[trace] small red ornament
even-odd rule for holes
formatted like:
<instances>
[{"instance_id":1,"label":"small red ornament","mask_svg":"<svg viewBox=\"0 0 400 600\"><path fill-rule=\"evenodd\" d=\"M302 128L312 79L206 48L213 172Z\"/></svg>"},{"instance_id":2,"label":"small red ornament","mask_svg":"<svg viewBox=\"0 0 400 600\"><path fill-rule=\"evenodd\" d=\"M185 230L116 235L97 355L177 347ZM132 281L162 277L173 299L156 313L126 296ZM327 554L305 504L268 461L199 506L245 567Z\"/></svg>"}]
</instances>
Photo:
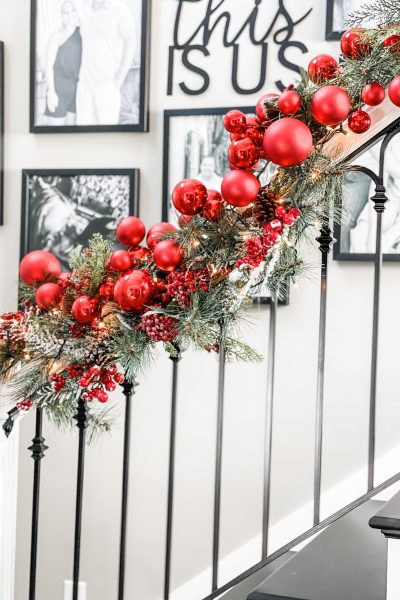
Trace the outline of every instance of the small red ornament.
<instances>
[{"instance_id":1,"label":"small red ornament","mask_svg":"<svg viewBox=\"0 0 400 600\"><path fill-rule=\"evenodd\" d=\"M132 258L130 252L123 250L118 250L112 254L109 260L108 266L110 270L117 272L123 272L128 270L133 267L133 263Z\"/></svg>"},{"instance_id":2,"label":"small red ornament","mask_svg":"<svg viewBox=\"0 0 400 600\"><path fill-rule=\"evenodd\" d=\"M176 185L173 191L172 197L172 201L176 209L181 213L187 215L195 215L201 212L207 199L207 189L200 181L193 179L185 179Z\"/></svg>"},{"instance_id":3,"label":"small red ornament","mask_svg":"<svg viewBox=\"0 0 400 600\"><path fill-rule=\"evenodd\" d=\"M256 107L256 113L257 117L261 123L263 123L270 120L270 116L269 115L266 107L265 104L266 101L271 99L272 98L277 98L279 94L273 93L269 93L264 95L258 100Z\"/></svg>"},{"instance_id":4,"label":"small red ornament","mask_svg":"<svg viewBox=\"0 0 400 600\"><path fill-rule=\"evenodd\" d=\"M58 259L52 254L46 251L37 250L31 252L24 257L21 262L19 272L21 280L26 284L32 286L43 282L48 279L58 279L61 273L61 265Z\"/></svg>"},{"instance_id":5,"label":"small red ornament","mask_svg":"<svg viewBox=\"0 0 400 600\"><path fill-rule=\"evenodd\" d=\"M222 196L218 191L212 190L208 190L208 198L203 210L202 215L207 220L215 222L219 220L221 216L223 209L223 200Z\"/></svg>"},{"instance_id":6,"label":"small red ornament","mask_svg":"<svg viewBox=\"0 0 400 600\"><path fill-rule=\"evenodd\" d=\"M312 135L310 129L300 120L294 118L286 117L278 120L271 124L265 132L264 137L264 150L269 159L274 163L281 166L292 166L300 164L308 157L311 152L313 145Z\"/></svg>"},{"instance_id":7,"label":"small red ornament","mask_svg":"<svg viewBox=\"0 0 400 600\"><path fill-rule=\"evenodd\" d=\"M371 82L364 87L362 91L362 99L364 103L370 106L376 106L380 104L384 100L385 96L385 90L383 86L377 82Z\"/></svg>"},{"instance_id":8,"label":"small red ornament","mask_svg":"<svg viewBox=\"0 0 400 600\"><path fill-rule=\"evenodd\" d=\"M389 85L388 89L388 93L389 97L393 104L400 107L400 74L393 79Z\"/></svg>"},{"instance_id":9,"label":"small red ornament","mask_svg":"<svg viewBox=\"0 0 400 600\"><path fill-rule=\"evenodd\" d=\"M108 280L100 286L99 293L101 298L107 301L109 301L113 298L114 290L114 283L112 280Z\"/></svg>"},{"instance_id":10,"label":"small red ornament","mask_svg":"<svg viewBox=\"0 0 400 600\"><path fill-rule=\"evenodd\" d=\"M394 34L385 39L383 43L384 47L389 49L389 51L395 54L399 53L400 51L400 35L398 35Z\"/></svg>"},{"instance_id":11,"label":"small red ornament","mask_svg":"<svg viewBox=\"0 0 400 600\"><path fill-rule=\"evenodd\" d=\"M118 226L116 231L116 235L119 241L124 245L128 247L140 244L144 237L146 232L144 223L138 218L132 216L128 216L121 221Z\"/></svg>"},{"instance_id":12,"label":"small red ornament","mask_svg":"<svg viewBox=\"0 0 400 600\"><path fill-rule=\"evenodd\" d=\"M350 114L348 120L348 125L349 129L355 133L360 134L365 133L370 128L371 124L371 118L369 114L363 110L359 109Z\"/></svg>"},{"instance_id":13,"label":"small red ornament","mask_svg":"<svg viewBox=\"0 0 400 600\"><path fill-rule=\"evenodd\" d=\"M236 168L241 169L248 169L256 163L258 159L258 150L256 145L249 138L245 138L242 140L236 141L231 143L228 151L228 155L230 163Z\"/></svg>"},{"instance_id":14,"label":"small red ornament","mask_svg":"<svg viewBox=\"0 0 400 600\"><path fill-rule=\"evenodd\" d=\"M222 195L225 201L229 204L238 207L243 207L247 206L255 201L260 189L260 181L251 172L242 170L233 170L224 177L221 187Z\"/></svg>"},{"instance_id":15,"label":"small red ornament","mask_svg":"<svg viewBox=\"0 0 400 600\"><path fill-rule=\"evenodd\" d=\"M241 111L237 110L230 110L224 117L224 126L227 131L231 133L238 134L245 131L246 127L246 116Z\"/></svg>"},{"instance_id":16,"label":"small red ornament","mask_svg":"<svg viewBox=\"0 0 400 600\"><path fill-rule=\"evenodd\" d=\"M184 255L182 248L173 240L165 240L158 243L153 252L154 262L158 268L164 271L172 271L182 262Z\"/></svg>"},{"instance_id":17,"label":"small red ornament","mask_svg":"<svg viewBox=\"0 0 400 600\"><path fill-rule=\"evenodd\" d=\"M310 78L313 83L321 84L323 82L334 78L338 75L339 69L339 65L335 58L327 54L321 54L312 59L308 66L308 74Z\"/></svg>"},{"instance_id":18,"label":"small red ornament","mask_svg":"<svg viewBox=\"0 0 400 600\"><path fill-rule=\"evenodd\" d=\"M91 297L86 295L82 295L77 298L74 302L71 309L72 315L77 322L81 324L88 324L92 323L94 319L98 317L99 309L99 304L97 299Z\"/></svg>"},{"instance_id":19,"label":"small red ornament","mask_svg":"<svg viewBox=\"0 0 400 600\"><path fill-rule=\"evenodd\" d=\"M138 270L134 270L130 274L124 275L116 282L114 290L114 296L115 300L122 310L128 312L141 312L150 302L156 290L156 286L152 277L146 272Z\"/></svg>"},{"instance_id":20,"label":"small red ornament","mask_svg":"<svg viewBox=\"0 0 400 600\"><path fill-rule=\"evenodd\" d=\"M301 97L296 91L287 89L281 95L278 100L278 107L281 112L286 115L294 115L300 110L301 106Z\"/></svg>"},{"instance_id":21,"label":"small red ornament","mask_svg":"<svg viewBox=\"0 0 400 600\"><path fill-rule=\"evenodd\" d=\"M258 148L262 148L263 141L264 129L258 119L253 117L247 117L247 127L245 133L240 135L244 136L239 139L246 137L248 138L255 143ZM231 141L236 141L235 139Z\"/></svg>"},{"instance_id":22,"label":"small red ornament","mask_svg":"<svg viewBox=\"0 0 400 600\"><path fill-rule=\"evenodd\" d=\"M354 60L363 58L369 55L371 51L371 45L366 41L362 39L362 35L365 31L365 29L359 28L354 28L356 29L349 30L344 33L341 39L341 50L344 56L350 59Z\"/></svg>"},{"instance_id":23,"label":"small red ornament","mask_svg":"<svg viewBox=\"0 0 400 600\"><path fill-rule=\"evenodd\" d=\"M56 307L60 305L62 300L62 290L60 286L56 284L52 283L45 283L40 286L37 290L35 295L35 299L38 306L43 310L49 310Z\"/></svg>"},{"instance_id":24,"label":"small red ornament","mask_svg":"<svg viewBox=\"0 0 400 600\"><path fill-rule=\"evenodd\" d=\"M136 265L138 262L142 261L151 257L151 252L148 248L141 246L132 247L129 251L130 256L133 262L133 265Z\"/></svg>"},{"instance_id":25,"label":"small red ornament","mask_svg":"<svg viewBox=\"0 0 400 600\"><path fill-rule=\"evenodd\" d=\"M166 233L172 233L177 231L175 226L170 223L166 222L160 222L149 229L146 240L147 245L150 250L154 250L155 246Z\"/></svg>"},{"instance_id":26,"label":"small red ornament","mask_svg":"<svg viewBox=\"0 0 400 600\"><path fill-rule=\"evenodd\" d=\"M338 86L324 86L314 94L311 104L311 112L316 121L326 126L334 126L339 124L347 118L351 107L349 95L345 90Z\"/></svg>"}]
</instances>

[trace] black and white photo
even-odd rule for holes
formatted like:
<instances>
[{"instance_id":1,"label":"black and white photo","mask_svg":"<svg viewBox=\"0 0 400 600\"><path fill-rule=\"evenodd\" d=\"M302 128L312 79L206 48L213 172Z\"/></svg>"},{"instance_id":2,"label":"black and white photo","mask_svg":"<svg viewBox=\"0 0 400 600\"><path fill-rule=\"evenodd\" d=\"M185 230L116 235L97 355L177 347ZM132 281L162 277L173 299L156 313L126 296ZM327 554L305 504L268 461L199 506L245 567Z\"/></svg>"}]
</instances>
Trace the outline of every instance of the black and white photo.
<instances>
[{"instance_id":1,"label":"black and white photo","mask_svg":"<svg viewBox=\"0 0 400 600\"><path fill-rule=\"evenodd\" d=\"M31 61L31 132L88 131L146 131L148 127L147 89L148 81L149 0L32 0Z\"/></svg>"},{"instance_id":2,"label":"black and white photo","mask_svg":"<svg viewBox=\"0 0 400 600\"><path fill-rule=\"evenodd\" d=\"M368 3L368 0L327 0L326 27L326 40L339 40L346 29L346 21L350 15ZM373 26L373 22L371 22L371 26Z\"/></svg>"},{"instance_id":3,"label":"black and white photo","mask_svg":"<svg viewBox=\"0 0 400 600\"><path fill-rule=\"evenodd\" d=\"M130 215L137 216L139 205L139 170L66 170L62 171L52 170L23 170L23 185L21 243L21 257L33 250L41 249L52 252L60 261L64 269L68 270L70 252L79 245L86 246L94 233L101 233L105 238L115 241L115 232L119 221L124 217Z\"/></svg>"}]
</instances>

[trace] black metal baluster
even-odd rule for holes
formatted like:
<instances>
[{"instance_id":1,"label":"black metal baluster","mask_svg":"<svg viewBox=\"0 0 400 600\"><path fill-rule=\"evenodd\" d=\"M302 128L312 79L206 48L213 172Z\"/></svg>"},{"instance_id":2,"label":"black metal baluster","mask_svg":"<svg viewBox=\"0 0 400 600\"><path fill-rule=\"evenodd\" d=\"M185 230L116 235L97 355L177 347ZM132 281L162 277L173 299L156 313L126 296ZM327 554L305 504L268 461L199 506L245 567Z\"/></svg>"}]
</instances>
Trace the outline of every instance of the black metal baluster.
<instances>
[{"instance_id":1,"label":"black metal baluster","mask_svg":"<svg viewBox=\"0 0 400 600\"><path fill-rule=\"evenodd\" d=\"M223 438L224 405L225 385L226 349L226 324L221 322L221 328L219 354L218 394L217 425L216 452L215 484L214 499L213 543L212 578L212 592L218 588L218 572L219 556L220 534L221 493L222 485L222 460Z\"/></svg>"},{"instance_id":2,"label":"black metal baluster","mask_svg":"<svg viewBox=\"0 0 400 600\"><path fill-rule=\"evenodd\" d=\"M268 354L267 377L267 393L266 410L264 454L263 515L262 544L262 559L266 557L268 553L270 512L271 480L272 454L273 420L274 389L275 379L275 362L276 340L276 323L278 299L279 294L277 292L274 298L272 294L270 309L269 334Z\"/></svg>"},{"instance_id":3,"label":"black metal baluster","mask_svg":"<svg viewBox=\"0 0 400 600\"><path fill-rule=\"evenodd\" d=\"M32 457L34 461L33 495L32 510L31 546L30 557L30 573L29 596L29 600L35 600L36 596L37 551L38 543L39 512L40 494L41 461L45 454L44 454L48 447L44 444L45 440L42 435L43 414L41 408L36 409L36 417L35 436L32 441L32 445L27 449L32 452Z\"/></svg>"},{"instance_id":4,"label":"black metal baluster","mask_svg":"<svg viewBox=\"0 0 400 600\"><path fill-rule=\"evenodd\" d=\"M321 282L320 305L319 330L318 363L317 388L316 414L315 437L314 478L314 515L313 520L315 526L320 522L321 496L322 460L323 426L324 390L325 364L326 336L327 302L328 262L328 257L333 239L331 235L331 230L328 223L321 226L320 235L317 239L322 256L321 267Z\"/></svg>"},{"instance_id":5,"label":"black metal baluster","mask_svg":"<svg viewBox=\"0 0 400 600\"><path fill-rule=\"evenodd\" d=\"M173 514L174 492L175 462L176 438L177 402L178 380L178 364L181 359L181 352L179 348L176 348L177 352L176 356L170 357L173 363L172 384L171 407L170 434L169 461L168 495L167 508L166 554L165 561L164 600L169 600L171 580L172 548Z\"/></svg>"},{"instance_id":6,"label":"black metal baluster","mask_svg":"<svg viewBox=\"0 0 400 600\"><path fill-rule=\"evenodd\" d=\"M81 544L82 511L83 507L83 491L84 477L85 455L86 431L88 424L88 408L85 400L81 398L79 398L77 414L73 417L77 422L77 426L79 430L79 442L78 453L77 476L76 504L75 521L74 550L73 578L73 600L78 600L80 566Z\"/></svg>"},{"instance_id":7,"label":"black metal baluster","mask_svg":"<svg viewBox=\"0 0 400 600\"><path fill-rule=\"evenodd\" d=\"M125 408L124 438L123 453L122 493L121 518L120 541L119 572L118 595L118 600L123 600L125 593L125 577L126 555L127 527L128 504L129 494L129 473L130 461L131 429L132 399L138 384L135 380L131 382L125 381L122 385L124 395L126 399Z\"/></svg>"}]
</instances>

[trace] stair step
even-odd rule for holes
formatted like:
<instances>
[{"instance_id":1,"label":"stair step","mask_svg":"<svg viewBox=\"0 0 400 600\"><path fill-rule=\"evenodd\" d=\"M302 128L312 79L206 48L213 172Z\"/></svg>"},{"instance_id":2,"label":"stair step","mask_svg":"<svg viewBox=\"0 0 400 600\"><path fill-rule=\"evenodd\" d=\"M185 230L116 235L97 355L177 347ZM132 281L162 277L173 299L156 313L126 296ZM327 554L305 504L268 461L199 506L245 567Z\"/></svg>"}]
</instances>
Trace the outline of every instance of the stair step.
<instances>
[{"instance_id":1,"label":"stair step","mask_svg":"<svg viewBox=\"0 0 400 600\"><path fill-rule=\"evenodd\" d=\"M375 501L369 501L322 531L309 545L295 555L248 596L248 600L386 600L386 566L387 560L386 541L380 533L371 529L368 524L369 520L385 503Z\"/></svg>"}]
</instances>

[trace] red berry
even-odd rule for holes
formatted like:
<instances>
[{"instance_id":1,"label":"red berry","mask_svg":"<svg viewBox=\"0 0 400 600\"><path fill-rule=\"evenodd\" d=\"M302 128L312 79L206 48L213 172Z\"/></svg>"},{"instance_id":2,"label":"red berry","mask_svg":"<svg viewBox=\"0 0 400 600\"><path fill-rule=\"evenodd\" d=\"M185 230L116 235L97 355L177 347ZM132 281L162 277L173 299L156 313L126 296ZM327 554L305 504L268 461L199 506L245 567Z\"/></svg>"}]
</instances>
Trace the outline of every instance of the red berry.
<instances>
[{"instance_id":1,"label":"red berry","mask_svg":"<svg viewBox=\"0 0 400 600\"><path fill-rule=\"evenodd\" d=\"M284 206L277 206L275 210L275 215L277 219L282 219L286 214L286 210Z\"/></svg>"}]
</instances>

